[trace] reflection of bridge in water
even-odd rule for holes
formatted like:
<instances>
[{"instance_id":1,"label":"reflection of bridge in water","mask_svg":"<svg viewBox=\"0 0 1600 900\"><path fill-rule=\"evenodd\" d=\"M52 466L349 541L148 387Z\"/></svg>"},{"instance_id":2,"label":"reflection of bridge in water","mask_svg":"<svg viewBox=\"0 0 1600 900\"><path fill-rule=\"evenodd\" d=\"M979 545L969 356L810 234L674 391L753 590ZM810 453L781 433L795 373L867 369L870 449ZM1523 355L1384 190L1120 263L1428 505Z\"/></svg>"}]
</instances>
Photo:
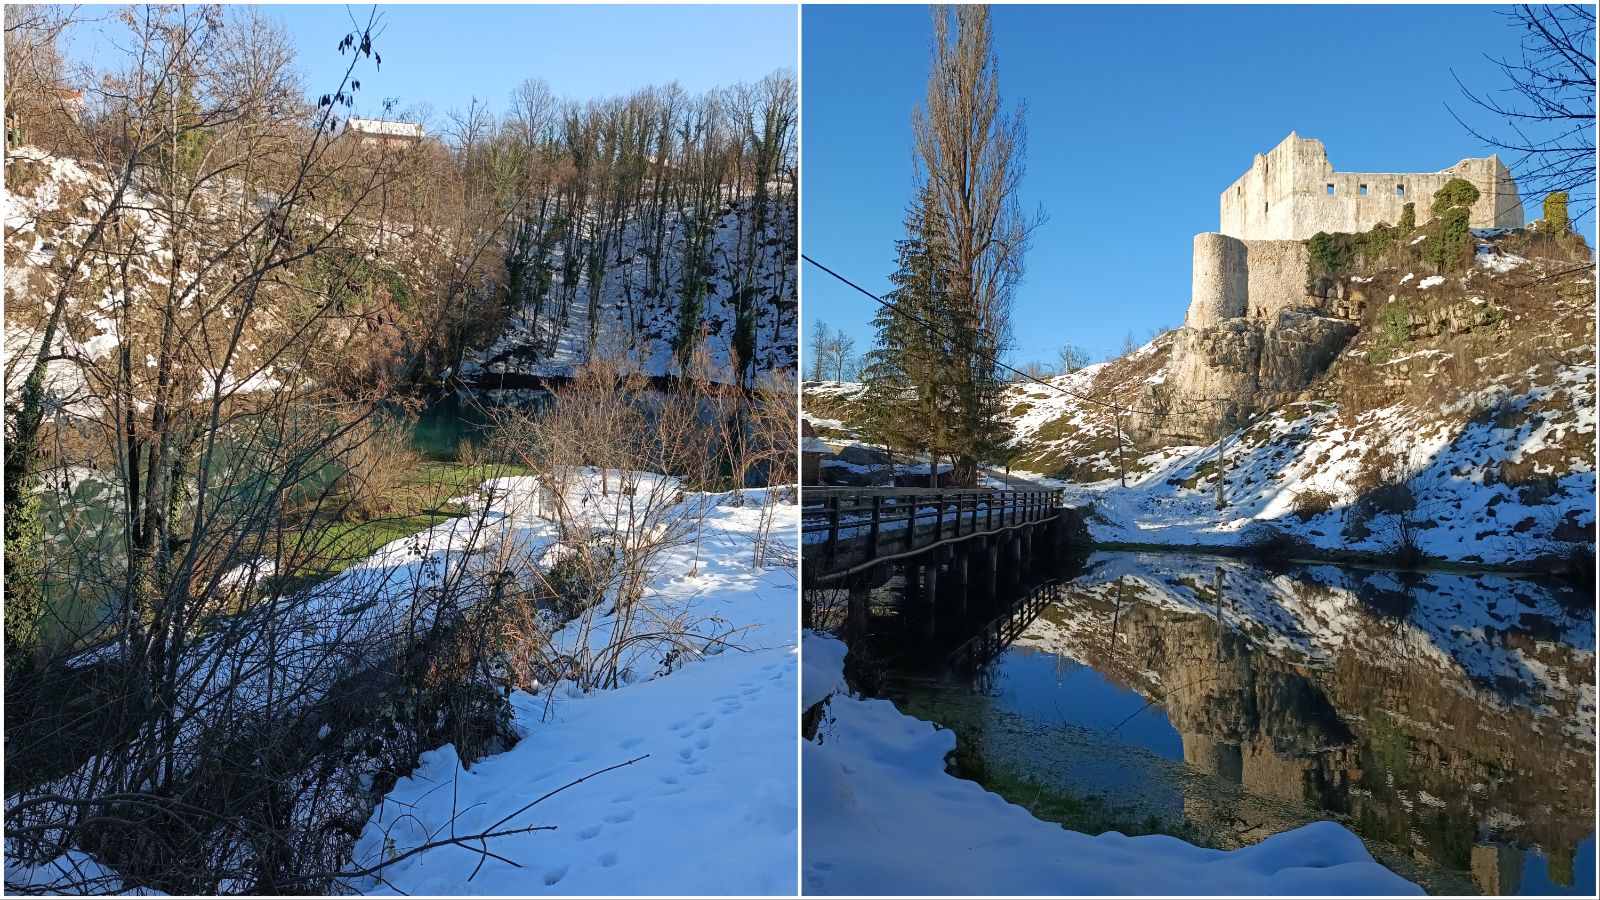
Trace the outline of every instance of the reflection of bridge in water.
<instances>
[{"instance_id":1,"label":"reflection of bridge in water","mask_svg":"<svg viewBox=\"0 0 1600 900\"><path fill-rule=\"evenodd\" d=\"M900 612L924 639L943 631L958 630L968 639L959 649L970 662L995 651L1013 639L1049 599L1046 592L1028 590L1023 601L995 617L994 602L1021 590L1037 559L1069 541L1074 512L1061 507L1059 492L1050 490L806 489L803 494L803 581L808 591L828 590L846 593L846 624L853 629L867 617L871 591L900 576Z\"/></svg>"}]
</instances>

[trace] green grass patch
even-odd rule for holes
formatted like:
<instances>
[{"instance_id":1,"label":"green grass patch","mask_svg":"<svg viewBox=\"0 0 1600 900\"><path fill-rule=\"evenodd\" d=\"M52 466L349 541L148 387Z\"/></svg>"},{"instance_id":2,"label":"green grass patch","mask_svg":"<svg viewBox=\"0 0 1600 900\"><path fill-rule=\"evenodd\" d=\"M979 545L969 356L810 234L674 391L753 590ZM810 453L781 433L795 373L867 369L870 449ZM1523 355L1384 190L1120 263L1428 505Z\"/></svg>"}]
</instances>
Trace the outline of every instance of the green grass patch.
<instances>
[{"instance_id":1,"label":"green grass patch","mask_svg":"<svg viewBox=\"0 0 1600 900\"><path fill-rule=\"evenodd\" d=\"M388 543L423 531L449 519L465 515L469 511L464 505L450 502L454 498L474 492L483 481L498 477L533 474L527 467L505 464L469 465L451 461L423 460L409 473L409 477L395 493L390 514L359 521L344 521L337 514L342 505L336 497L305 524L312 562L303 570L302 580L311 583L337 574L369 556Z\"/></svg>"}]
</instances>

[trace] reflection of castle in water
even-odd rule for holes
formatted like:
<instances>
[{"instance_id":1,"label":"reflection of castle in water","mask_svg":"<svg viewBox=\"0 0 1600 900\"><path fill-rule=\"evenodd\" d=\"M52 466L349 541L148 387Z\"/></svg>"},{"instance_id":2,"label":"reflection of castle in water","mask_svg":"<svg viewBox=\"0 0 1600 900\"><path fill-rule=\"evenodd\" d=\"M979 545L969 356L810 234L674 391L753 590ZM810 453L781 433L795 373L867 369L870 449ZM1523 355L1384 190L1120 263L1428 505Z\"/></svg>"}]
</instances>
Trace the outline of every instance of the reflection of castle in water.
<instances>
[{"instance_id":1,"label":"reflection of castle in water","mask_svg":"<svg viewBox=\"0 0 1600 900\"><path fill-rule=\"evenodd\" d=\"M1182 737L1185 762L1201 771L1231 780L1255 796L1306 804L1347 816L1362 835L1408 850L1421 863L1469 873L1486 893L1513 893L1521 879L1522 847L1546 854L1554 883L1571 885L1576 844L1593 832L1593 622L1590 613L1568 613L1552 592L1509 578L1430 575L1402 585L1391 576L1316 566L1279 576L1235 562L1223 562L1220 614L1214 560L1110 556L1069 587L1067 602L1046 612L1024 641L1076 658L1159 702Z\"/></svg>"}]
</instances>

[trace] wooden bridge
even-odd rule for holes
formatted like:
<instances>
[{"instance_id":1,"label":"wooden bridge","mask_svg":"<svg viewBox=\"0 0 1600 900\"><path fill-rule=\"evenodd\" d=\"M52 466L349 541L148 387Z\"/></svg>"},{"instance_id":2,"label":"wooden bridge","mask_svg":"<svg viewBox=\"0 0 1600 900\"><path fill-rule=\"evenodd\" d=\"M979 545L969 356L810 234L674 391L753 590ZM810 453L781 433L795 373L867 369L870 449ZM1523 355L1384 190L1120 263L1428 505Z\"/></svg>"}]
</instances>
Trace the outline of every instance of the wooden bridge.
<instances>
[{"instance_id":1,"label":"wooden bridge","mask_svg":"<svg viewBox=\"0 0 1600 900\"><path fill-rule=\"evenodd\" d=\"M1030 540L1034 529L1055 523L1061 508L1059 490L982 490L807 488L802 491L802 570L808 585L821 586L851 578L885 564L920 556L935 550L1014 533Z\"/></svg>"},{"instance_id":2,"label":"wooden bridge","mask_svg":"<svg viewBox=\"0 0 1600 900\"><path fill-rule=\"evenodd\" d=\"M966 640L954 654L969 666L992 654L995 647L1005 645L1038 612L1037 605L1008 599L1023 592L1037 561L1051 557L1073 542L1081 524L1074 511L1064 508L1058 490L985 490L806 488L802 492L802 608L807 627L817 627L819 609L828 626L856 632L871 618L873 589L899 577L897 608L919 640L936 642L953 637Z\"/></svg>"}]
</instances>

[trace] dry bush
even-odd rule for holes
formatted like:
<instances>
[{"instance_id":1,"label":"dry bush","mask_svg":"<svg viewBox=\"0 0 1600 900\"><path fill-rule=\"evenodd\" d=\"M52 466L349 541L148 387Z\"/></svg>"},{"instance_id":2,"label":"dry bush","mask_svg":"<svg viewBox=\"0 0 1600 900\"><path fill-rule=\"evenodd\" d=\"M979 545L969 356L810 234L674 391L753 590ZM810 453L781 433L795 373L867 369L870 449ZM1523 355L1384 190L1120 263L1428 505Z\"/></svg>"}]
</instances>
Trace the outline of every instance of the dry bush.
<instances>
[{"instance_id":1,"label":"dry bush","mask_svg":"<svg viewBox=\"0 0 1600 900\"><path fill-rule=\"evenodd\" d=\"M1308 489L1297 494L1294 500L1293 507L1295 515L1303 522L1308 522L1312 519L1334 508L1338 501L1338 495L1330 491L1318 489Z\"/></svg>"},{"instance_id":2,"label":"dry bush","mask_svg":"<svg viewBox=\"0 0 1600 900\"><path fill-rule=\"evenodd\" d=\"M411 447L407 420L388 420L381 418L364 418L336 440L330 449L332 457L344 468L336 484L348 499L340 512L344 521L369 521L393 514L403 505L403 489L421 462L421 454Z\"/></svg>"},{"instance_id":3,"label":"dry bush","mask_svg":"<svg viewBox=\"0 0 1600 900\"><path fill-rule=\"evenodd\" d=\"M500 414L493 442L496 454L535 471L540 485L539 514L556 524L558 563L549 566L549 555L516 561L513 568L533 573L541 593L557 613L575 615L580 622L572 667L582 688L614 687L628 670L641 639L672 645L693 630L680 623L658 622L643 602L648 584L662 574L661 562L668 551L697 544L711 500L685 491L705 489L726 478L730 460L724 439L727 390L707 378L680 378L675 392L656 392L631 363L615 356L595 355L576 370L570 384L555 389L553 401L537 414L510 409ZM591 647L591 638L602 625L608 631L602 647Z\"/></svg>"}]
</instances>

